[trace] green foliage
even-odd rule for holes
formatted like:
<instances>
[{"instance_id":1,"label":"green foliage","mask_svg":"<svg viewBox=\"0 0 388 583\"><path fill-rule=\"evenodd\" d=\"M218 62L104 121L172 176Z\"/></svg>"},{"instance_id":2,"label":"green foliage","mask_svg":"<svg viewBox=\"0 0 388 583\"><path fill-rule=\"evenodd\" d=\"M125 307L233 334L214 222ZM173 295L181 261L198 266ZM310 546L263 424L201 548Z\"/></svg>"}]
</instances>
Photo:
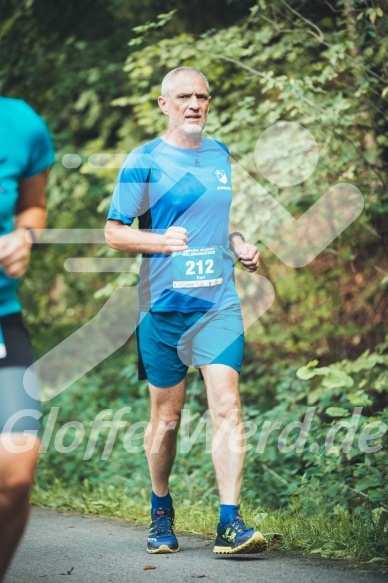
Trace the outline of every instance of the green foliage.
<instances>
[{"instance_id":1,"label":"green foliage","mask_svg":"<svg viewBox=\"0 0 388 583\"><path fill-rule=\"evenodd\" d=\"M386 544L387 469L386 432L364 444L384 445L378 452L362 453L359 442L360 434L374 423L370 438L386 420L387 360L383 343L387 301L387 125L388 76L385 63L388 44L388 18L384 7L357 0L330 2L230 0L226 3L199 1L67 1L61 8L61 19L56 5L48 0L6 0L1 4L0 41L5 58L0 73L1 93L26 99L45 117L53 133L58 156L49 178L49 227L102 229L118 169L91 167L89 156L99 153L124 154L141 143L165 132L165 119L155 104L163 75L174 66L191 65L203 71L209 79L213 98L207 134L228 144L235 163L232 221L251 241L257 240L261 251L261 273L273 283L277 295L273 306L249 329L241 387L245 419L257 428L251 436L245 471L243 497L260 527L285 533L284 544L330 556L381 560ZM127 452L122 444L128 428L148 417L147 388L136 379L135 346L130 342L52 401L44 402L45 421L53 422L52 435L41 458L35 500L81 510L135 518L131 508L141 506L148 521L149 476L144 453ZM44 354L94 316L117 286L133 285L133 274L77 274L65 272L64 260L71 256L119 257L123 255L98 245L47 246L33 253L30 269L21 286L21 297L38 356ZM354 183L364 194L365 209L361 216L306 268L290 269L259 243L262 232L276 233L279 227L263 194L265 190L298 218L334 183ZM262 131L279 120L294 121L306 127L317 141L320 157L313 174L301 184L283 188L267 181L254 162L255 145ZM207 506L195 516L196 503L205 496L210 509L217 501L215 481L204 427L188 452L179 454L170 487L188 509L199 533L213 528L214 516ZM189 433L180 438L185 447L207 408L203 384L189 373L187 406L192 417ZM117 421L117 440L108 458L109 428L103 426L84 460L96 416L104 410L106 422L125 406L132 409L123 413L124 427ZM287 425L303 421L308 407L315 409L305 448L300 452L290 448L297 438L297 424L285 441L278 438ZM75 169L63 168L62 155L78 153L82 165ZM358 419L354 440L348 442L344 425ZM259 439L264 427L280 424L267 438ZM141 426L131 440L133 448L141 447ZM324 448L328 434L338 428L332 448ZM70 450L58 455L55 440ZM70 452L73 439L80 440L80 445ZM293 170L285 156L282 168Z\"/></svg>"},{"instance_id":2,"label":"green foliage","mask_svg":"<svg viewBox=\"0 0 388 583\"><path fill-rule=\"evenodd\" d=\"M248 496L254 496L256 479L260 475L261 491L266 491L261 501L268 500L274 505L297 493L306 500L320 496L332 507L338 504L358 512L368 512L371 505L388 505L387 404L386 395L388 388L386 344L382 344L375 353L366 352L354 361L345 360L325 367L317 367L316 361L298 369L281 370L282 364L275 369L276 385L268 375L260 376L260 370L255 378L241 385L246 407L246 417L260 428L272 425L276 430L263 443L255 434L252 440L255 449L249 451L245 478ZM266 392L274 391L264 406L257 407L257 396L265 393L265 385L269 386ZM299 425L290 426L296 421ZM266 445L257 448L260 443Z\"/></svg>"}]
</instances>

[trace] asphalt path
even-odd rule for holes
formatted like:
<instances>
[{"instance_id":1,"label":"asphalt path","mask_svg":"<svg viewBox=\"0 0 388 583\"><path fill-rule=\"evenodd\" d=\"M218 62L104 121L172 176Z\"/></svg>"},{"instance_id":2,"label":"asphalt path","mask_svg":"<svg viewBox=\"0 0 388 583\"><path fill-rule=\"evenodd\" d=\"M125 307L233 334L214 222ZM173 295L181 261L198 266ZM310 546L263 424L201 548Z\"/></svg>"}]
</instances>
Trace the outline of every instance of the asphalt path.
<instances>
[{"instance_id":1,"label":"asphalt path","mask_svg":"<svg viewBox=\"0 0 388 583\"><path fill-rule=\"evenodd\" d=\"M274 550L261 555L243 555L231 557L213 555L213 540L197 536L179 535L181 552L169 555L151 555L146 552L145 545L148 529L143 526L135 526L125 521L87 517L34 507L26 533L5 579L5 583L105 583L109 582L126 583L168 583L193 582L198 579L210 583L388 583L388 575L371 566L365 565L354 566L342 561L327 560L301 555L287 554Z\"/></svg>"}]
</instances>

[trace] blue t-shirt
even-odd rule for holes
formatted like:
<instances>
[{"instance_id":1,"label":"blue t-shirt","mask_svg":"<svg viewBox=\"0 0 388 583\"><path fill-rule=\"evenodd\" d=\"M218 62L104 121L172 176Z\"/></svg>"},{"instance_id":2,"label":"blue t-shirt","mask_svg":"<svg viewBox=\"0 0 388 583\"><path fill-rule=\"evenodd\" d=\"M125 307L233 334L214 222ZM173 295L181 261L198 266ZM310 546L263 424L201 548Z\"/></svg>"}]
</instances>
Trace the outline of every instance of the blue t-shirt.
<instances>
[{"instance_id":1,"label":"blue t-shirt","mask_svg":"<svg viewBox=\"0 0 388 583\"><path fill-rule=\"evenodd\" d=\"M216 309L240 303L234 285L233 274L234 258L229 250L228 233L229 215L232 198L231 171L228 149L222 143L206 138L202 138L202 144L199 148L186 149L173 146L158 138L133 150L126 159L119 173L107 219L118 220L127 225L131 225L135 217L139 217L139 227L154 233L163 233L172 225L186 228L188 232L188 245L189 249L217 248L222 257L222 283L208 287L173 288L173 255L157 254L144 254L139 277L139 309L163 312L177 311L184 312L207 311L216 305Z\"/></svg>"},{"instance_id":2,"label":"blue t-shirt","mask_svg":"<svg viewBox=\"0 0 388 583\"><path fill-rule=\"evenodd\" d=\"M0 97L0 237L13 232L15 209L19 195L18 188L20 179L32 177L38 174L50 166L54 160L54 151L50 133L43 119L23 100L4 97ZM0 317L21 311L21 306L17 297L18 280L7 277L0 266Z\"/></svg>"}]
</instances>

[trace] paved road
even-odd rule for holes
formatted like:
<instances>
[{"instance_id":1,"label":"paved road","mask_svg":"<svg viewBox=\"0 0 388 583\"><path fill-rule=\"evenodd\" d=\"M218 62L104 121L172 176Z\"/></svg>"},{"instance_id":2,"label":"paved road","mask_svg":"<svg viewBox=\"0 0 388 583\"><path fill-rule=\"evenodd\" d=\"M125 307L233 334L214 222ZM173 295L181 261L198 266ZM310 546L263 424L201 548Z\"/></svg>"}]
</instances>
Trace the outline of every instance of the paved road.
<instances>
[{"instance_id":1,"label":"paved road","mask_svg":"<svg viewBox=\"0 0 388 583\"><path fill-rule=\"evenodd\" d=\"M344 562L319 559L303 556L287 555L275 550L264 555L232 557L214 556L212 552L213 543L207 539L195 536L179 536L181 552L171 555L149 555L145 550L147 527L134 526L124 521L108 520L81 516L72 514L68 515L52 510L34 508L26 534L4 583L105 583L109 582L124 583L170 583L193 582L198 579L208 583L235 583L239 581L250 583L388 583L388 576L372 568L350 566ZM148 566L156 567L153 569L144 569Z\"/></svg>"}]
</instances>

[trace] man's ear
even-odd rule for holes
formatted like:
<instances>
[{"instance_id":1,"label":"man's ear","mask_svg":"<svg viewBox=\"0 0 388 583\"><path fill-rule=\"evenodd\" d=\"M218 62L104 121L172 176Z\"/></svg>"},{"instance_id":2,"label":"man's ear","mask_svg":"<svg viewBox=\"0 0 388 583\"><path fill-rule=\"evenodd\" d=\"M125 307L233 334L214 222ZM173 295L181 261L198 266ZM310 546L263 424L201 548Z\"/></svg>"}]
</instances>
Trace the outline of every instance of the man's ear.
<instances>
[{"instance_id":1,"label":"man's ear","mask_svg":"<svg viewBox=\"0 0 388 583\"><path fill-rule=\"evenodd\" d=\"M163 96L159 96L158 99L158 104L163 114L168 115L168 102Z\"/></svg>"}]
</instances>

